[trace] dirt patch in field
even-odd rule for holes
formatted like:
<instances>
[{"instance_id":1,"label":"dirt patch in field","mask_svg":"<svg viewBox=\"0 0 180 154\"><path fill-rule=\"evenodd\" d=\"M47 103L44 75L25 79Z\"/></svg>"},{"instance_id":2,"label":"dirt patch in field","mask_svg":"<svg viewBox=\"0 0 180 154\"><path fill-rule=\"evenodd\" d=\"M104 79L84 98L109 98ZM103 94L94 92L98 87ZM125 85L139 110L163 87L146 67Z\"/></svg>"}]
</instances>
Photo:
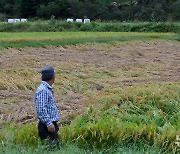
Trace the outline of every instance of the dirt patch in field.
<instances>
[{"instance_id":1,"label":"dirt patch in field","mask_svg":"<svg viewBox=\"0 0 180 154\"><path fill-rule=\"evenodd\" d=\"M139 42L114 43L109 45L105 44L91 44L71 46L57 47L33 48L11 49L0 49L0 69L5 70L13 68L17 68L30 69L37 72L45 65L53 65L56 69L67 70L85 75L91 75L96 70L106 70L106 79L105 77L101 79L101 73L99 79L96 84L96 79L94 79L94 84L96 88L90 90L103 90L104 88L124 86L131 86L141 84L169 82L180 82L180 43L176 42ZM27 90L9 89L0 90L0 120L13 121L24 123L36 122L34 104L34 91ZM56 100L62 116L62 123L68 123L77 114L84 111L88 105L88 102L92 99L90 96L70 91L65 97L56 93ZM117 71L117 75L112 76L111 71L116 74Z\"/></svg>"}]
</instances>

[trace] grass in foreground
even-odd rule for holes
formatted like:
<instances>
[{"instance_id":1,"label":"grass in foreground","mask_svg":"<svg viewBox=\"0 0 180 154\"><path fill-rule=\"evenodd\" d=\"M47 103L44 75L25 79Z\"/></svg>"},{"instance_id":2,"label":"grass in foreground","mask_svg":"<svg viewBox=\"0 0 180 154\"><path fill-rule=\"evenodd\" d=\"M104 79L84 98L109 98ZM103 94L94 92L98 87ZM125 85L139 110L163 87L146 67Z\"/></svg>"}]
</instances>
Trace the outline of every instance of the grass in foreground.
<instances>
[{"instance_id":1,"label":"grass in foreground","mask_svg":"<svg viewBox=\"0 0 180 154\"><path fill-rule=\"evenodd\" d=\"M1 148L0 154L2 153L5 154L15 154L19 153L28 154L37 154L41 153L46 154L60 154L58 153L65 154L89 154L102 154L107 153L120 154L118 153L125 154L145 154L143 153L152 154L157 154L161 152L156 146L141 145L140 147L137 145L126 146L120 145L114 145L113 147L109 147L102 149L83 147L77 145L79 144L71 144L73 143L63 145L59 148L61 149L48 150L48 147L39 143L39 145L38 146L34 148L35 147L20 145L16 145L13 143L8 142L6 143L1 144L2 147Z\"/></svg>"}]
</instances>

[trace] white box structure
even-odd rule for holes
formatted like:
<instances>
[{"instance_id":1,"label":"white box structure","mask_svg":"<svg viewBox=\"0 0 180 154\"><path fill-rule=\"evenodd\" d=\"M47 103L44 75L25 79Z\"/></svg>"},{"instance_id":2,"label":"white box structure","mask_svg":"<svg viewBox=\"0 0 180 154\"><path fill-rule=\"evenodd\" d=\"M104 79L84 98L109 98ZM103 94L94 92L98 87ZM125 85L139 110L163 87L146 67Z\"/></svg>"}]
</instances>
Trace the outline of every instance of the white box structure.
<instances>
[{"instance_id":1,"label":"white box structure","mask_svg":"<svg viewBox=\"0 0 180 154\"><path fill-rule=\"evenodd\" d=\"M22 22L27 22L27 19L22 18L21 21Z\"/></svg>"},{"instance_id":2,"label":"white box structure","mask_svg":"<svg viewBox=\"0 0 180 154\"><path fill-rule=\"evenodd\" d=\"M82 19L76 19L76 22L81 23L82 23Z\"/></svg>"},{"instance_id":3,"label":"white box structure","mask_svg":"<svg viewBox=\"0 0 180 154\"><path fill-rule=\"evenodd\" d=\"M15 19L8 19L8 23L15 23Z\"/></svg>"},{"instance_id":4,"label":"white box structure","mask_svg":"<svg viewBox=\"0 0 180 154\"><path fill-rule=\"evenodd\" d=\"M90 23L90 19L84 19L84 23Z\"/></svg>"},{"instance_id":5,"label":"white box structure","mask_svg":"<svg viewBox=\"0 0 180 154\"><path fill-rule=\"evenodd\" d=\"M69 19L68 17L67 22L73 22L74 20L70 18Z\"/></svg>"},{"instance_id":6,"label":"white box structure","mask_svg":"<svg viewBox=\"0 0 180 154\"><path fill-rule=\"evenodd\" d=\"M21 21L20 19L15 19L15 23L17 23Z\"/></svg>"}]
</instances>

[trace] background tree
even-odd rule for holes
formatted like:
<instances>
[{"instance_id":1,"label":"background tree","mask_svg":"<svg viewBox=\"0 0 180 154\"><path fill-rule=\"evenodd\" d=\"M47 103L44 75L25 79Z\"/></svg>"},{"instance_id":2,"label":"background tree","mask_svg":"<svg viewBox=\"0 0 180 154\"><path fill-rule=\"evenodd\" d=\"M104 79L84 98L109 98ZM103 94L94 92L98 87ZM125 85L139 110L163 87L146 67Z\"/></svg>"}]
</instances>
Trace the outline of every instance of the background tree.
<instances>
[{"instance_id":1,"label":"background tree","mask_svg":"<svg viewBox=\"0 0 180 154\"><path fill-rule=\"evenodd\" d=\"M69 17L74 18L82 18L87 17L93 20L99 19L104 20L132 21L180 21L180 0L121 0L0 0L0 20L7 18L20 18L24 17L27 18L34 18L49 19L52 15L59 19L64 19Z\"/></svg>"}]
</instances>

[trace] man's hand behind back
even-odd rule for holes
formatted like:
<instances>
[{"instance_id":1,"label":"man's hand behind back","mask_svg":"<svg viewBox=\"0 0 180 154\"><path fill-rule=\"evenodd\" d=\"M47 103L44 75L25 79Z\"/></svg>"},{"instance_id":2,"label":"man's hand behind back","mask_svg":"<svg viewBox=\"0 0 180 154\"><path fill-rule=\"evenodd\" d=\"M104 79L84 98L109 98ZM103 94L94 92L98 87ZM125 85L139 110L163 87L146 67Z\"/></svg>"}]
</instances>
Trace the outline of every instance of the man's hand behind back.
<instances>
[{"instance_id":1,"label":"man's hand behind back","mask_svg":"<svg viewBox=\"0 0 180 154\"><path fill-rule=\"evenodd\" d=\"M55 130L54 124L52 124L48 127L48 131L52 133L56 131Z\"/></svg>"}]
</instances>

